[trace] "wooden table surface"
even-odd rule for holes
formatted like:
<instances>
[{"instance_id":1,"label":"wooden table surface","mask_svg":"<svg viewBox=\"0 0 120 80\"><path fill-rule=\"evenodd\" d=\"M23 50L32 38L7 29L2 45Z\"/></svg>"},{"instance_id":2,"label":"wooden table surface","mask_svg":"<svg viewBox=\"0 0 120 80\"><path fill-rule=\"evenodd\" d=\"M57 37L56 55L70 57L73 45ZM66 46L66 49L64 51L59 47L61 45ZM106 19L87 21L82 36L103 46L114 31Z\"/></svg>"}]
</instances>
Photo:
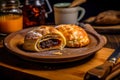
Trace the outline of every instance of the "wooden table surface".
<instances>
[{"instance_id":1,"label":"wooden table surface","mask_svg":"<svg viewBox=\"0 0 120 80\"><path fill-rule=\"evenodd\" d=\"M105 34L99 33L107 37L107 43L102 49L98 51L93 55L92 55L85 59L81 61L78 61L67 63L53 64L41 63L29 61L24 60L12 54L7 51L6 50L0 43L1 47L0 45L0 80L3 78L4 79L21 80L83 80L84 75L87 71L88 70L94 67L103 63L107 58L114 50L116 48L120 45L120 34Z\"/></svg>"}]
</instances>

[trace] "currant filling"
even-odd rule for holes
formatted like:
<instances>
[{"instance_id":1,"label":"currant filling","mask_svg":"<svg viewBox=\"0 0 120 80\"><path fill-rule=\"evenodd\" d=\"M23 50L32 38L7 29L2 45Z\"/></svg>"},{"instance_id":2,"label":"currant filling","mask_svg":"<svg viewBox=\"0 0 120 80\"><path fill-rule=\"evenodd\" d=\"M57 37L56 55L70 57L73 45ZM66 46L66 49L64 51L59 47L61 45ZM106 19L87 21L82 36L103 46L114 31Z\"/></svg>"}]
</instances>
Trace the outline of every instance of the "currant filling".
<instances>
[{"instance_id":1,"label":"currant filling","mask_svg":"<svg viewBox=\"0 0 120 80\"><path fill-rule=\"evenodd\" d=\"M40 45L42 49L47 48L53 47L58 45L62 42L60 40L56 39L50 39L45 41L44 41L40 43Z\"/></svg>"}]
</instances>

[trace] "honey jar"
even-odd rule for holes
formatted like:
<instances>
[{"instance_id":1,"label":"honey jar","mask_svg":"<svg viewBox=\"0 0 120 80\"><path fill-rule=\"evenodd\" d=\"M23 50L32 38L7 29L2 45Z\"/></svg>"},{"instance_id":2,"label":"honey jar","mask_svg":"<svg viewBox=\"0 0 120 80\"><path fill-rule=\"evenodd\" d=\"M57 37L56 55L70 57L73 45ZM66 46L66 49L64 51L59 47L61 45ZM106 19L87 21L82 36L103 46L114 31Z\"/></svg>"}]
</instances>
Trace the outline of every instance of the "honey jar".
<instances>
[{"instance_id":1,"label":"honey jar","mask_svg":"<svg viewBox=\"0 0 120 80\"><path fill-rule=\"evenodd\" d=\"M23 21L22 10L19 8L20 4L19 0L1 0L0 5L0 34L10 34L10 33L18 31L23 29Z\"/></svg>"}]
</instances>

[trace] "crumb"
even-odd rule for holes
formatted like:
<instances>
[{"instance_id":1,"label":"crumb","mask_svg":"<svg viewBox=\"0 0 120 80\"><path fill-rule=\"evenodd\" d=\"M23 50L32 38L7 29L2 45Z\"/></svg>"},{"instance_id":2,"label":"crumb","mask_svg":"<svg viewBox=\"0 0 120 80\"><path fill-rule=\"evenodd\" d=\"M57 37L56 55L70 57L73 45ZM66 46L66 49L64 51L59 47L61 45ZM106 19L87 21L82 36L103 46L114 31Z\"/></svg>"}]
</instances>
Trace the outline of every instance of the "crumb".
<instances>
[{"instance_id":1,"label":"crumb","mask_svg":"<svg viewBox=\"0 0 120 80\"><path fill-rule=\"evenodd\" d=\"M55 52L53 54L60 55L64 54L60 52Z\"/></svg>"}]
</instances>

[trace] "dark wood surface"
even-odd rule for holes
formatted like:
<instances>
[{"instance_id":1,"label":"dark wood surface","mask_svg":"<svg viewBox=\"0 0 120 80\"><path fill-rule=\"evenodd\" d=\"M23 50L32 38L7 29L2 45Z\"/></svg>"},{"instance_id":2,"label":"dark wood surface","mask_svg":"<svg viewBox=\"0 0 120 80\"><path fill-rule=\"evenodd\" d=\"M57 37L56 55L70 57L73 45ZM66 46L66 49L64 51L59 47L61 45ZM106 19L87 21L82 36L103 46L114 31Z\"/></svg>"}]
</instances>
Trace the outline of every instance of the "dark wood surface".
<instances>
[{"instance_id":1,"label":"dark wood surface","mask_svg":"<svg viewBox=\"0 0 120 80\"><path fill-rule=\"evenodd\" d=\"M4 79L21 80L49 80L50 75L51 73L51 79L56 78L55 80L58 80L56 79L61 77L60 76L56 77L55 75L62 75L64 79L65 78L69 78L76 80L80 78L76 77L80 75L78 74L83 74L78 72L77 73L73 70L81 70L81 67L83 66L78 66L88 61L93 57L94 57L93 55L89 58L83 61L79 61L65 64L44 64L36 63L32 63L28 61L25 61L20 58L16 57L16 56L11 54L1 45L2 43L1 41L0 46L1 44L0 49L0 79ZM116 48L120 45L120 34L112 34L106 33L108 34L104 33L105 34L101 33L99 33L102 35L104 35L107 39L107 43L104 47L105 49L101 50L103 51L98 52L100 57L99 59L95 58L97 60L95 61L96 63L96 65L101 63L104 62L105 60L108 56L107 54L109 54ZM71 74L76 75L76 76L69 75L63 74L63 72ZM106 53L106 55L102 56L100 55L101 53L102 52ZM97 61L100 60L100 63L97 62L96 61ZM0 37L0 39L3 39L3 37ZM101 57L106 57L104 58ZM93 65L95 66L94 63ZM27 72L28 69L28 74ZM61 73L62 71L62 74L59 73ZM38 74L37 72L38 70ZM30 75L29 73L30 71ZM83 67L84 69L84 66ZM32 71L33 70L35 71ZM60 74L57 74L58 73Z\"/></svg>"},{"instance_id":2,"label":"dark wood surface","mask_svg":"<svg viewBox=\"0 0 120 80\"><path fill-rule=\"evenodd\" d=\"M104 34L106 33L102 34L103 35L107 38L107 45L106 43L105 47L114 49L120 46L120 34Z\"/></svg>"}]
</instances>

